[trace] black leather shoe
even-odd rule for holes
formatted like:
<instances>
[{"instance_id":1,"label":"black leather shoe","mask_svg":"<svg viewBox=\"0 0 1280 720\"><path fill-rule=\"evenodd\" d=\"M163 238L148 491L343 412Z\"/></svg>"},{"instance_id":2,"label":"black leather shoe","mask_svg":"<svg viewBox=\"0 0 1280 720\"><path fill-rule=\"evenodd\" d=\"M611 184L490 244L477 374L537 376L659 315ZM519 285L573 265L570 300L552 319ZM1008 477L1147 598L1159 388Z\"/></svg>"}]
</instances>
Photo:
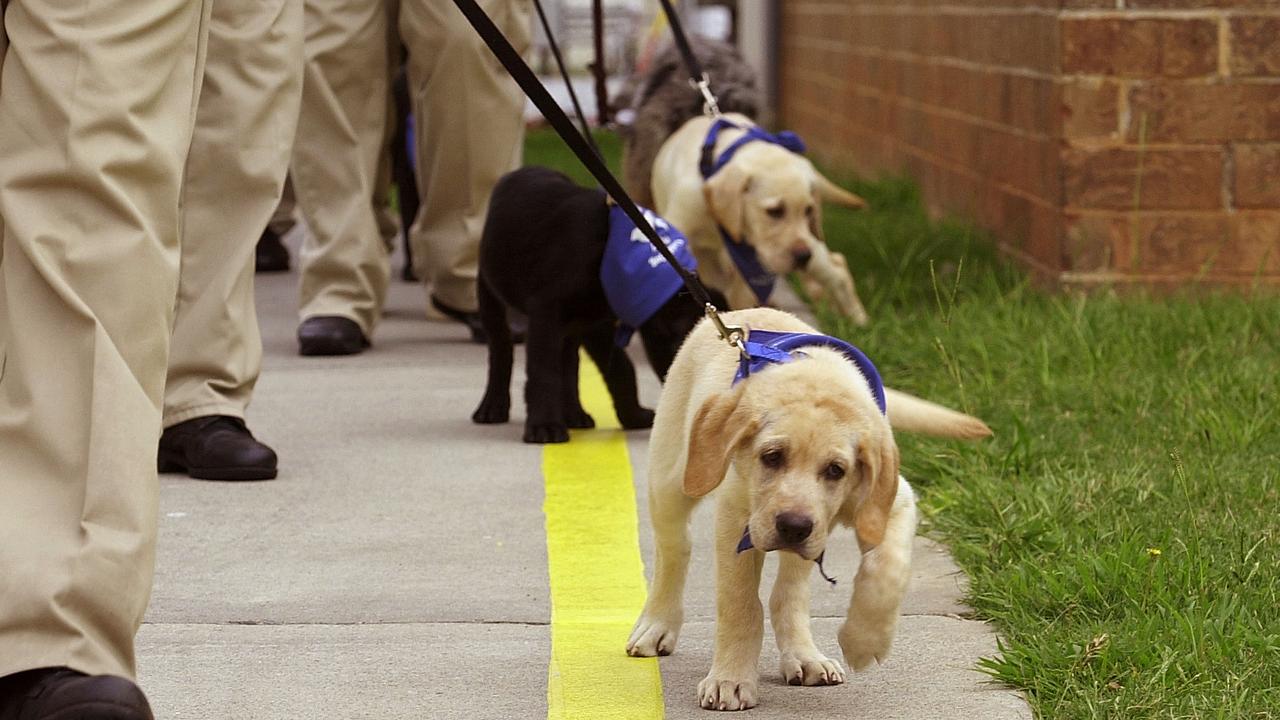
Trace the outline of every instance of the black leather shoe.
<instances>
[{"instance_id":1,"label":"black leather shoe","mask_svg":"<svg viewBox=\"0 0 1280 720\"><path fill-rule=\"evenodd\" d=\"M329 356L358 354L371 345L357 323L348 318L339 316L316 316L308 318L301 323L298 329L299 353L304 356Z\"/></svg>"},{"instance_id":2,"label":"black leather shoe","mask_svg":"<svg viewBox=\"0 0 1280 720\"><path fill-rule=\"evenodd\" d=\"M256 246L255 259L255 273L278 273L287 272L290 268L290 256L288 248L282 243L280 236L269 228L264 230Z\"/></svg>"},{"instance_id":3,"label":"black leather shoe","mask_svg":"<svg viewBox=\"0 0 1280 720\"><path fill-rule=\"evenodd\" d=\"M0 678L0 720L155 720L145 695L133 682L121 677L105 675L90 676L62 667L26 671Z\"/></svg>"},{"instance_id":4,"label":"black leather shoe","mask_svg":"<svg viewBox=\"0 0 1280 720\"><path fill-rule=\"evenodd\" d=\"M192 419L167 428L161 436L158 454L158 472L184 472L196 479L243 481L274 479L277 475L277 456L273 450L253 437L242 419L227 416L214 415Z\"/></svg>"},{"instance_id":5,"label":"black leather shoe","mask_svg":"<svg viewBox=\"0 0 1280 720\"><path fill-rule=\"evenodd\" d=\"M482 323L479 312L468 312L457 309L444 303L432 295L430 302L437 310L449 318L466 325L470 333L472 341L479 344L487 344L487 334ZM509 318L512 336L512 342L517 343L523 343L527 334L527 320L521 317Z\"/></svg>"}]
</instances>

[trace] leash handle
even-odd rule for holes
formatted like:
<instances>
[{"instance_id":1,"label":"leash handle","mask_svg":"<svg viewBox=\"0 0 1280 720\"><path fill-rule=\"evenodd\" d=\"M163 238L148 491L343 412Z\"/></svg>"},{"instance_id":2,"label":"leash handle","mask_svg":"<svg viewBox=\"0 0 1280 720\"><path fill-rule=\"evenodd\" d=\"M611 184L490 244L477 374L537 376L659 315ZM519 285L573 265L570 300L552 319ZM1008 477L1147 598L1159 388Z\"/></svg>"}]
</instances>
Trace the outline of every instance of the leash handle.
<instances>
[{"instance_id":1,"label":"leash handle","mask_svg":"<svg viewBox=\"0 0 1280 720\"><path fill-rule=\"evenodd\" d=\"M605 191L677 273L697 302L707 309L723 339L737 346L745 353L741 329L737 328L737 336L721 321L708 293L696 276L682 265L662 240L586 139L578 131L565 113L538 80L532 70L475 0L453 0L454 4L464 15L477 33L516 82Z\"/></svg>"}]
</instances>

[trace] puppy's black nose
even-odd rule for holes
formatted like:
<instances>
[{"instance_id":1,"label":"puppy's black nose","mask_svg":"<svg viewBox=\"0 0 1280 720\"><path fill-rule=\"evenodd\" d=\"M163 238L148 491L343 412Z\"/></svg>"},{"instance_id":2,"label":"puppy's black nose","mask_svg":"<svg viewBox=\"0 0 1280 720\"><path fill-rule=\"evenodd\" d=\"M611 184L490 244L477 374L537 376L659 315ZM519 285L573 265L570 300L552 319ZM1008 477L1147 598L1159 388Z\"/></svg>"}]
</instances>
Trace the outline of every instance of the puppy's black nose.
<instances>
[{"instance_id":1,"label":"puppy's black nose","mask_svg":"<svg viewBox=\"0 0 1280 720\"><path fill-rule=\"evenodd\" d=\"M783 543L791 545L799 544L809 537L813 528L813 522L811 518L796 512L784 512L777 515L775 523L778 534Z\"/></svg>"},{"instance_id":2,"label":"puppy's black nose","mask_svg":"<svg viewBox=\"0 0 1280 720\"><path fill-rule=\"evenodd\" d=\"M806 267L812 257L812 254L810 250L806 248L798 248L792 251L793 259L797 268L802 269Z\"/></svg>"}]
</instances>

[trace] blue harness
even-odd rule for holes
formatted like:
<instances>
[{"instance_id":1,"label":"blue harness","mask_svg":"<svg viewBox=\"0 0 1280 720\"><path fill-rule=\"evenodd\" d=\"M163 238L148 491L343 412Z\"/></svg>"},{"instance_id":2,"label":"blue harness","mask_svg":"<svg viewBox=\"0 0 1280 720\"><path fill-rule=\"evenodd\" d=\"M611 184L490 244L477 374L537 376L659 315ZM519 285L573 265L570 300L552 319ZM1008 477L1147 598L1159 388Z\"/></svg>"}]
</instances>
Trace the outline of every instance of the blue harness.
<instances>
[{"instance_id":1,"label":"blue harness","mask_svg":"<svg viewBox=\"0 0 1280 720\"><path fill-rule=\"evenodd\" d=\"M831 336L802 333L787 333L757 330L751 330L745 343L746 356L742 358L732 383L734 384L772 365L789 363L805 356L802 347L828 347L839 351L856 366L868 383L881 414L886 414L886 405L883 382L874 364L862 351L847 342ZM737 554L754 548L748 528L744 532L736 550ZM834 585L836 581L828 576L822 568L823 554L816 559L820 572L826 580Z\"/></svg>"},{"instance_id":2,"label":"blue harness","mask_svg":"<svg viewBox=\"0 0 1280 720\"><path fill-rule=\"evenodd\" d=\"M609 306L620 320L615 342L620 347L626 347L636 329L649 319L684 286L681 278L620 207L613 205L610 209L608 237L600 270L600 278ZM696 261L690 250L688 240L678 230L650 210L641 208L646 219L682 266L691 270L696 268Z\"/></svg>"},{"instance_id":3,"label":"blue harness","mask_svg":"<svg viewBox=\"0 0 1280 720\"><path fill-rule=\"evenodd\" d=\"M754 126L746 128L744 134L733 142L716 158L714 150L719 134L726 128L743 129L739 125L720 117L709 128L702 146L699 168L704 180L708 179L726 165L740 148L749 142L762 141L778 145L797 154L805 153L804 142L794 133L787 131L772 134ZM748 243L734 241L722 227L717 226L727 251L735 265L757 297L760 304L765 304L772 291L777 277L762 266L754 248Z\"/></svg>"},{"instance_id":4,"label":"blue harness","mask_svg":"<svg viewBox=\"0 0 1280 720\"><path fill-rule=\"evenodd\" d=\"M840 339L831 336L802 333L785 333L751 329L745 344L747 355L741 359L733 381L734 384L771 365L788 363L805 356L801 349L805 347L828 347L840 352L855 365L867 381L881 413L886 415L886 404L882 379L872 361L856 347Z\"/></svg>"}]
</instances>

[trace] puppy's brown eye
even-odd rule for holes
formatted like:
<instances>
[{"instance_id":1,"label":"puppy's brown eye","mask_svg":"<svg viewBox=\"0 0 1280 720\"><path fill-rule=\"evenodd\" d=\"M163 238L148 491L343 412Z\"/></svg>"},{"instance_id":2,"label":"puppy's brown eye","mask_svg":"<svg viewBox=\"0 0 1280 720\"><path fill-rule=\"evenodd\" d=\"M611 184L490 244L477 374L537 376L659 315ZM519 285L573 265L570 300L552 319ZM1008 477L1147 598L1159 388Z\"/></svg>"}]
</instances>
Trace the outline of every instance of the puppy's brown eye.
<instances>
[{"instance_id":1,"label":"puppy's brown eye","mask_svg":"<svg viewBox=\"0 0 1280 720\"><path fill-rule=\"evenodd\" d=\"M760 458L761 462L766 468L775 469L781 467L785 460L785 456L782 450L778 449L770 449L761 454Z\"/></svg>"},{"instance_id":2,"label":"puppy's brown eye","mask_svg":"<svg viewBox=\"0 0 1280 720\"><path fill-rule=\"evenodd\" d=\"M844 477L846 471L842 466L836 463L831 463L823 470L823 476L828 480L839 480Z\"/></svg>"},{"instance_id":3,"label":"puppy's brown eye","mask_svg":"<svg viewBox=\"0 0 1280 720\"><path fill-rule=\"evenodd\" d=\"M811 205L806 207L805 212L806 217L810 218L814 216L815 210L814 206Z\"/></svg>"},{"instance_id":4,"label":"puppy's brown eye","mask_svg":"<svg viewBox=\"0 0 1280 720\"><path fill-rule=\"evenodd\" d=\"M780 205L767 208L766 213L770 218L777 219L783 218L785 211L785 207Z\"/></svg>"}]
</instances>

